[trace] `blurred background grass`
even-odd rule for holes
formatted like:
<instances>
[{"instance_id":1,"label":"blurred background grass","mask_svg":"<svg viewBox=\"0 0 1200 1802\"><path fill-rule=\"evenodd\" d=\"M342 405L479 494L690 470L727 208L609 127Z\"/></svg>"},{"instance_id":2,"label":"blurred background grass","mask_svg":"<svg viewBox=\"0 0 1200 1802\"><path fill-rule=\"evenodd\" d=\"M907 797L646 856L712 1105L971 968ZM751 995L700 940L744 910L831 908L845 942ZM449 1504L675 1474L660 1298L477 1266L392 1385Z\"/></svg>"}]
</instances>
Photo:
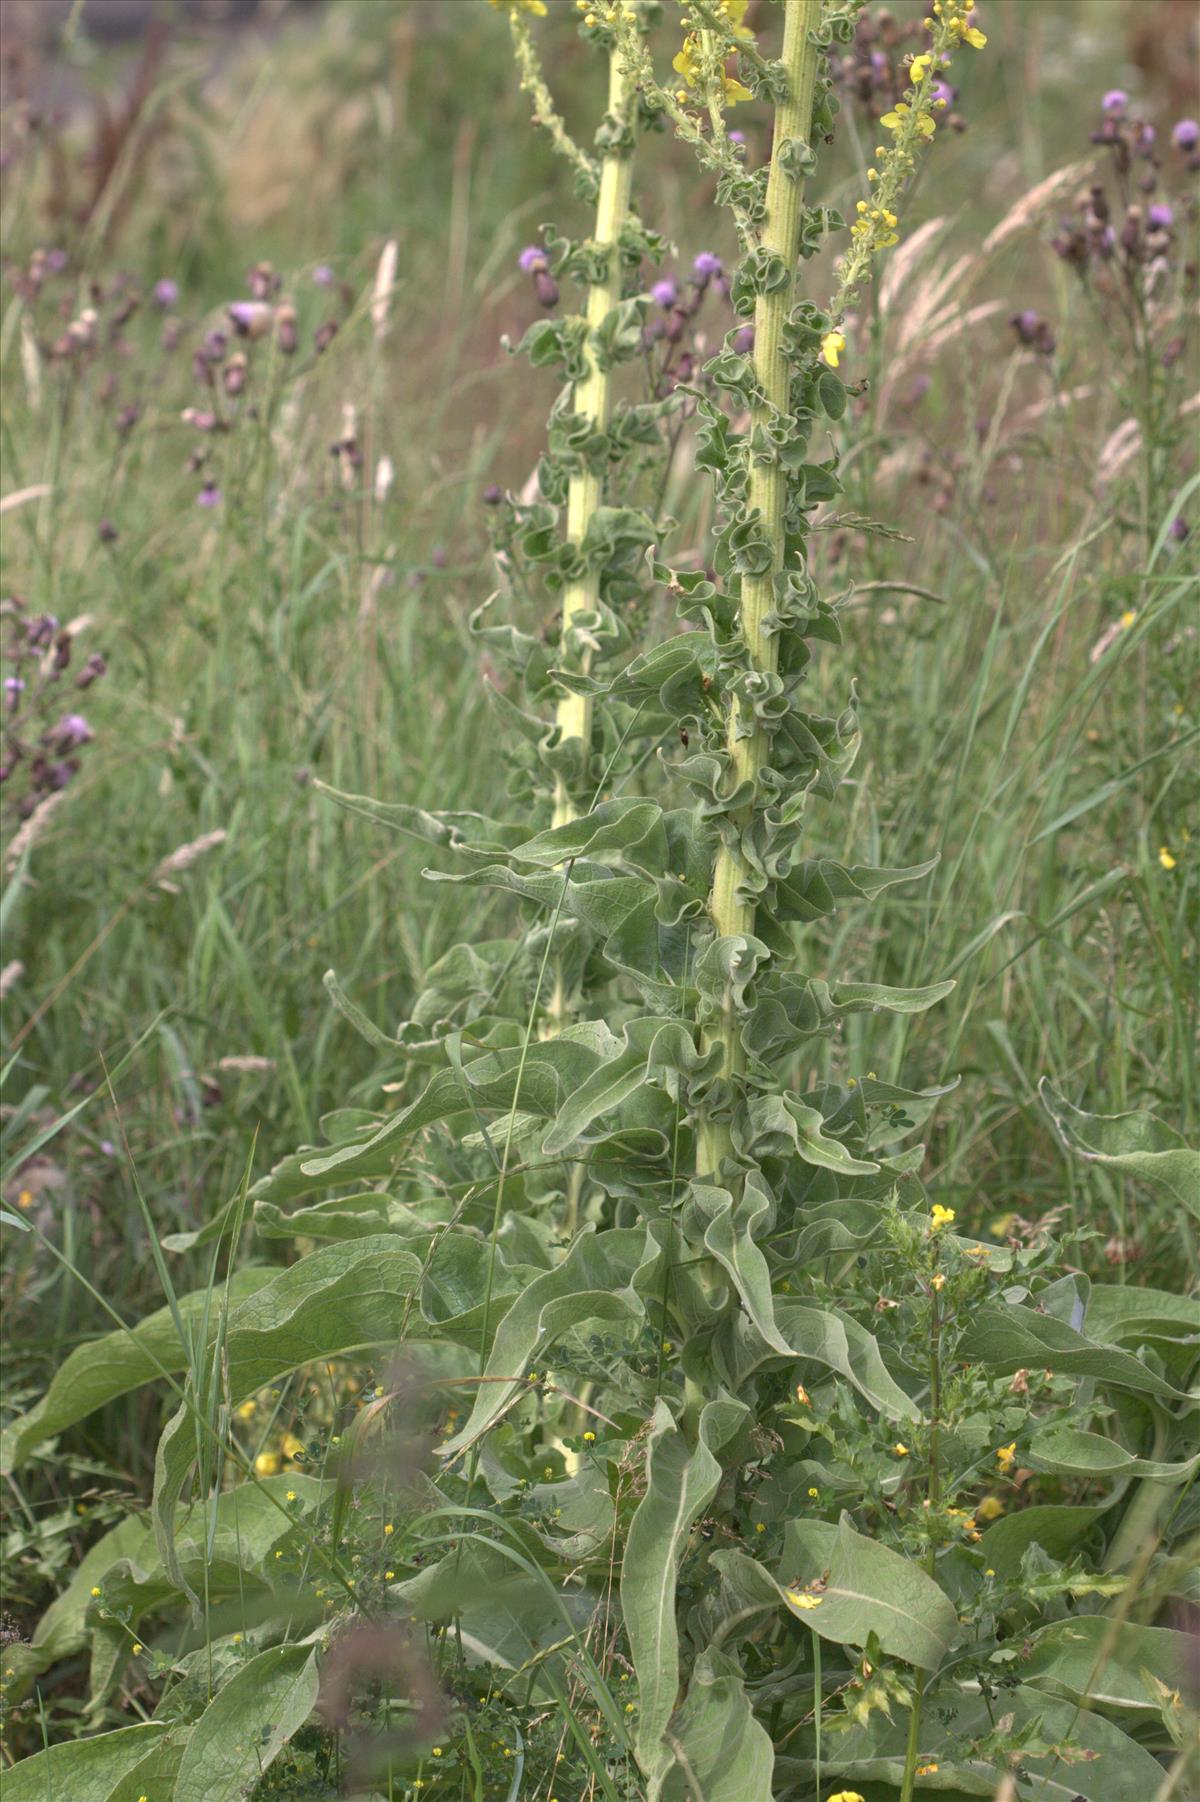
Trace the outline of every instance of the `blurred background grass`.
<instances>
[{"instance_id":1,"label":"blurred background grass","mask_svg":"<svg viewBox=\"0 0 1200 1802\"><path fill-rule=\"evenodd\" d=\"M466 618L491 589L485 487L522 488L533 471L553 388L501 349L536 313L515 255L547 219L581 232L586 217L515 89L504 22L479 0L341 0L325 6L238 8L235 24L173 5L143 7L132 39L94 1L11 16L4 71L3 495L39 490L4 515L2 592L65 622L89 616L81 651L102 650L109 672L84 698L94 737L60 806L8 872L4 959L24 966L4 997L11 1143L91 1099L9 1187L126 1319L158 1301L134 1183L164 1232L209 1218L241 1178L313 1136L328 1107L380 1102L380 1060L328 1006L320 976L331 965L372 1020L392 1031L433 959L500 905L420 882L421 853L329 807L310 781L431 806L502 810L504 776ZM812 967L863 980L926 982L956 974L956 994L915 1027L863 1018L836 1058L919 1082L962 1076L929 1141L933 1185L972 1224L1058 1212L1092 1237L1079 1260L1166 1285L1196 1259L1183 1219L1139 1218L1119 1184L1092 1177L1082 1197L1035 1100L1041 1074L1099 1113L1147 1103L1196 1131L1196 544L1166 535L1173 518L1195 523L1194 442L1182 428L1149 511L1105 471L1125 376L1078 287L1046 248L1057 206L1036 191L1057 168L1089 158L1103 91L1121 85L1161 132L1195 107L1190 7L1156 0L991 1L988 52L964 73L966 131L938 145L917 194L897 269L849 375L873 378L849 432L843 510L894 523L905 537L822 534L822 581L915 584L938 599L874 590L848 615L866 739L853 799L851 859L900 865L941 853L936 876L807 949ZM266 261L298 308L297 358L256 351L250 405L232 432L197 433L180 412L207 405L191 352ZM72 1282L22 1237L4 1270L11 1391L29 1393L97 1319ZM687 264L706 241L709 196L685 161L651 140L641 204ZM568 122L588 139L601 106L599 70L574 34L570 6L553 4L540 33ZM141 1476L153 1447L149 1396L90 1428L114 1467ZM703 545L704 500L684 454L673 469L674 554ZM84 366L45 351L90 295L103 340ZM1020 349L1008 322L1018 308L1038 309L1058 339L1051 362ZM839 145L833 199L852 206L870 125ZM67 256L33 306L11 280L40 248ZM372 325L371 291L385 242L398 246L387 334ZM217 830L227 838L160 887L160 860ZM176 347L150 294L163 278L178 284ZM1093 662L1096 641L1132 612L1120 642ZM338 333L318 358L312 334L336 321ZM752 161L766 148L746 119Z\"/></svg>"}]
</instances>

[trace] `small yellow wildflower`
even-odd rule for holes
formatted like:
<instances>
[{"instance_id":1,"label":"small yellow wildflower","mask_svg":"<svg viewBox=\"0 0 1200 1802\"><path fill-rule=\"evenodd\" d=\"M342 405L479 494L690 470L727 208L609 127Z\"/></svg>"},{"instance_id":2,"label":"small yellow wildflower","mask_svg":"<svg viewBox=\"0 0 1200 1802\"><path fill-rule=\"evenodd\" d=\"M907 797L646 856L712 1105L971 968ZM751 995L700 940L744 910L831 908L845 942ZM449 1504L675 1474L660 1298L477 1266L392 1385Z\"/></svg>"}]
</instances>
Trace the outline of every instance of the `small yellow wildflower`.
<instances>
[{"instance_id":1,"label":"small yellow wildflower","mask_svg":"<svg viewBox=\"0 0 1200 1802\"><path fill-rule=\"evenodd\" d=\"M278 1473L282 1461L278 1453L264 1451L255 1458L254 1465L255 1473L262 1477L268 1477Z\"/></svg>"},{"instance_id":2,"label":"small yellow wildflower","mask_svg":"<svg viewBox=\"0 0 1200 1802\"><path fill-rule=\"evenodd\" d=\"M910 1455L910 1448L901 1442L896 1442L893 1447L894 1454L899 1457L906 1457Z\"/></svg>"},{"instance_id":3,"label":"small yellow wildflower","mask_svg":"<svg viewBox=\"0 0 1200 1802\"><path fill-rule=\"evenodd\" d=\"M434 1746L431 1750L431 1755L436 1758L440 1758L443 1754L443 1749L439 1746Z\"/></svg>"},{"instance_id":4,"label":"small yellow wildflower","mask_svg":"<svg viewBox=\"0 0 1200 1802\"><path fill-rule=\"evenodd\" d=\"M976 1506L975 1513L976 1520L981 1520L989 1522L1000 1517L1005 1512L1005 1502L996 1496L987 1496Z\"/></svg>"},{"instance_id":5,"label":"small yellow wildflower","mask_svg":"<svg viewBox=\"0 0 1200 1802\"><path fill-rule=\"evenodd\" d=\"M835 1793L828 1798L828 1802L865 1802L860 1792L844 1790Z\"/></svg>"},{"instance_id":6,"label":"small yellow wildflower","mask_svg":"<svg viewBox=\"0 0 1200 1802\"><path fill-rule=\"evenodd\" d=\"M383 1529L385 1536L393 1536L395 1529L393 1523L386 1523Z\"/></svg>"},{"instance_id":7,"label":"small yellow wildflower","mask_svg":"<svg viewBox=\"0 0 1200 1802\"><path fill-rule=\"evenodd\" d=\"M931 1285L935 1292L940 1292L944 1287L946 1279L944 1273L938 1271L931 1280Z\"/></svg>"},{"instance_id":8,"label":"small yellow wildflower","mask_svg":"<svg viewBox=\"0 0 1200 1802\"><path fill-rule=\"evenodd\" d=\"M1158 856L1161 867L1168 872L1174 870L1177 866L1177 860L1166 845L1160 847Z\"/></svg>"},{"instance_id":9,"label":"small yellow wildflower","mask_svg":"<svg viewBox=\"0 0 1200 1802\"><path fill-rule=\"evenodd\" d=\"M765 1523L760 1521L755 1524L755 1532L758 1534L763 1534L766 1530Z\"/></svg>"},{"instance_id":10,"label":"small yellow wildflower","mask_svg":"<svg viewBox=\"0 0 1200 1802\"><path fill-rule=\"evenodd\" d=\"M923 80L933 61L931 53L921 53L913 58L909 71L912 85L917 85Z\"/></svg>"},{"instance_id":11,"label":"small yellow wildflower","mask_svg":"<svg viewBox=\"0 0 1200 1802\"><path fill-rule=\"evenodd\" d=\"M241 1632L237 1632L232 1635L232 1643L235 1645L240 1645L243 1641L244 1636Z\"/></svg>"},{"instance_id":12,"label":"small yellow wildflower","mask_svg":"<svg viewBox=\"0 0 1200 1802\"><path fill-rule=\"evenodd\" d=\"M144 1648L140 1642L134 1642L131 1649L132 1651L132 1655L137 1656L141 1654Z\"/></svg>"},{"instance_id":13,"label":"small yellow wildflower","mask_svg":"<svg viewBox=\"0 0 1200 1802\"><path fill-rule=\"evenodd\" d=\"M304 1456L305 1448L303 1441L291 1431L284 1435L282 1442L282 1450L284 1455L291 1460L295 1460Z\"/></svg>"},{"instance_id":14,"label":"small yellow wildflower","mask_svg":"<svg viewBox=\"0 0 1200 1802\"><path fill-rule=\"evenodd\" d=\"M938 1762L930 1761L916 1767L915 1776L925 1776L933 1774L937 1772L939 1768Z\"/></svg>"},{"instance_id":15,"label":"small yellow wildflower","mask_svg":"<svg viewBox=\"0 0 1200 1802\"><path fill-rule=\"evenodd\" d=\"M236 1417L242 1420L248 1420L253 1417L258 1404L254 1398L249 1398L238 1405L235 1411Z\"/></svg>"},{"instance_id":16,"label":"small yellow wildflower","mask_svg":"<svg viewBox=\"0 0 1200 1802\"><path fill-rule=\"evenodd\" d=\"M527 12L540 17L546 16L547 10L545 0L490 0L490 4L497 10L506 10L521 12Z\"/></svg>"},{"instance_id":17,"label":"small yellow wildflower","mask_svg":"<svg viewBox=\"0 0 1200 1802\"><path fill-rule=\"evenodd\" d=\"M1010 1470L1015 1462L1016 1452L1016 1441L996 1449L996 1459L1001 1471L1006 1472Z\"/></svg>"},{"instance_id":18,"label":"small yellow wildflower","mask_svg":"<svg viewBox=\"0 0 1200 1802\"><path fill-rule=\"evenodd\" d=\"M587 1431L583 1434L583 1438L586 1443L594 1443L596 1438L595 1432Z\"/></svg>"},{"instance_id":19,"label":"small yellow wildflower","mask_svg":"<svg viewBox=\"0 0 1200 1802\"><path fill-rule=\"evenodd\" d=\"M810 1499L819 1499L819 1489L815 1487L808 1487L807 1494Z\"/></svg>"},{"instance_id":20,"label":"small yellow wildflower","mask_svg":"<svg viewBox=\"0 0 1200 1802\"><path fill-rule=\"evenodd\" d=\"M391 1568L384 1571L384 1578L389 1581L394 1579L395 1573Z\"/></svg>"},{"instance_id":21,"label":"small yellow wildflower","mask_svg":"<svg viewBox=\"0 0 1200 1802\"><path fill-rule=\"evenodd\" d=\"M102 1589L98 1586L93 1586L90 1591L91 1596L94 1598L99 1598L102 1594Z\"/></svg>"},{"instance_id":22,"label":"small yellow wildflower","mask_svg":"<svg viewBox=\"0 0 1200 1802\"><path fill-rule=\"evenodd\" d=\"M35 1197L32 1191L28 1189L24 1189L19 1192L17 1200L19 1207L24 1210L30 1209L34 1203Z\"/></svg>"},{"instance_id":23,"label":"small yellow wildflower","mask_svg":"<svg viewBox=\"0 0 1200 1802\"><path fill-rule=\"evenodd\" d=\"M624 1712L631 1714L636 1711L636 1704L631 1702L624 1706Z\"/></svg>"},{"instance_id":24,"label":"small yellow wildflower","mask_svg":"<svg viewBox=\"0 0 1200 1802\"><path fill-rule=\"evenodd\" d=\"M804 1385L797 1383L796 1390L797 1401L803 1406L808 1407L812 1406L810 1397Z\"/></svg>"},{"instance_id":25,"label":"small yellow wildflower","mask_svg":"<svg viewBox=\"0 0 1200 1802\"><path fill-rule=\"evenodd\" d=\"M954 1221L956 1217L955 1210L945 1207L941 1204L934 1204L931 1210L931 1232L936 1233Z\"/></svg>"},{"instance_id":26,"label":"small yellow wildflower","mask_svg":"<svg viewBox=\"0 0 1200 1802\"><path fill-rule=\"evenodd\" d=\"M846 349L846 340L844 334L838 330L832 330L824 335L821 342L821 358L831 368L836 369L839 365L840 353Z\"/></svg>"},{"instance_id":27,"label":"small yellow wildflower","mask_svg":"<svg viewBox=\"0 0 1200 1802\"><path fill-rule=\"evenodd\" d=\"M810 1611L820 1606L822 1601L821 1597L789 1588L785 1593L788 1601L793 1607L803 1611Z\"/></svg>"}]
</instances>

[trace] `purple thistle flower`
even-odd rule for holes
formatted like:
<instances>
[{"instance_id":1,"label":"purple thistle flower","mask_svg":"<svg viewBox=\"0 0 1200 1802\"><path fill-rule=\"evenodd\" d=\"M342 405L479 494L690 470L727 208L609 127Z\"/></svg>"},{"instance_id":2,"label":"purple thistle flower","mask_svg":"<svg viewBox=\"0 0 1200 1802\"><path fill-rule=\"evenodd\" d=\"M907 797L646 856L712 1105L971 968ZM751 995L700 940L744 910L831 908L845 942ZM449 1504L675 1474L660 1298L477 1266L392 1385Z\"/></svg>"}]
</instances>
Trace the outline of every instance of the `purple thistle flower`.
<instances>
[{"instance_id":1,"label":"purple thistle flower","mask_svg":"<svg viewBox=\"0 0 1200 1802\"><path fill-rule=\"evenodd\" d=\"M68 255L64 249L56 247L51 249L47 254L46 260L47 266L52 272L62 272L68 265Z\"/></svg>"},{"instance_id":2,"label":"purple thistle flower","mask_svg":"<svg viewBox=\"0 0 1200 1802\"><path fill-rule=\"evenodd\" d=\"M327 264L320 264L313 269L312 276L313 283L320 287L331 287L335 285L336 279L334 270Z\"/></svg>"},{"instance_id":3,"label":"purple thistle flower","mask_svg":"<svg viewBox=\"0 0 1200 1802\"><path fill-rule=\"evenodd\" d=\"M240 300L229 304L226 310L230 319L239 335L253 339L263 336L270 329L274 316L274 309L266 302L257 300L249 301Z\"/></svg>"},{"instance_id":4,"label":"purple thistle flower","mask_svg":"<svg viewBox=\"0 0 1200 1802\"><path fill-rule=\"evenodd\" d=\"M50 743L60 752L68 752L90 741L94 735L85 717L80 714L68 713L60 719L47 736Z\"/></svg>"},{"instance_id":5,"label":"purple thistle flower","mask_svg":"<svg viewBox=\"0 0 1200 1802\"><path fill-rule=\"evenodd\" d=\"M546 267L546 259L544 251L540 246L530 245L521 250L518 257L518 264L525 273L533 273L538 266Z\"/></svg>"},{"instance_id":6,"label":"purple thistle flower","mask_svg":"<svg viewBox=\"0 0 1200 1802\"><path fill-rule=\"evenodd\" d=\"M1167 202L1158 202L1149 207L1147 215L1148 225L1153 228L1168 229L1174 224L1174 210Z\"/></svg>"},{"instance_id":7,"label":"purple thistle flower","mask_svg":"<svg viewBox=\"0 0 1200 1802\"><path fill-rule=\"evenodd\" d=\"M1200 123L1191 119L1182 119L1173 127L1172 142L1177 148L1187 151L1193 150L1200 141Z\"/></svg>"},{"instance_id":8,"label":"purple thistle flower","mask_svg":"<svg viewBox=\"0 0 1200 1802\"><path fill-rule=\"evenodd\" d=\"M209 480L204 483L197 497L197 504L203 508L212 509L220 505L222 497L220 489L214 481Z\"/></svg>"},{"instance_id":9,"label":"purple thistle flower","mask_svg":"<svg viewBox=\"0 0 1200 1802\"><path fill-rule=\"evenodd\" d=\"M654 284L651 290L651 295L654 301L660 308L667 309L674 305L678 297L678 290L675 280L668 277L660 280Z\"/></svg>"},{"instance_id":10,"label":"purple thistle flower","mask_svg":"<svg viewBox=\"0 0 1200 1802\"><path fill-rule=\"evenodd\" d=\"M1123 89L1115 88L1106 92L1102 99L1102 109L1107 114L1114 115L1123 113L1128 103L1128 95Z\"/></svg>"},{"instance_id":11,"label":"purple thistle flower","mask_svg":"<svg viewBox=\"0 0 1200 1802\"><path fill-rule=\"evenodd\" d=\"M1168 537L1177 542L1182 542L1188 538L1190 530L1189 526L1182 516L1176 516L1172 521L1168 529Z\"/></svg>"},{"instance_id":12,"label":"purple thistle flower","mask_svg":"<svg viewBox=\"0 0 1200 1802\"><path fill-rule=\"evenodd\" d=\"M942 101L948 106L952 105L957 97L957 89L942 80L937 80L931 87L930 96L933 101Z\"/></svg>"},{"instance_id":13,"label":"purple thistle flower","mask_svg":"<svg viewBox=\"0 0 1200 1802\"><path fill-rule=\"evenodd\" d=\"M173 307L178 303L180 291L178 285L173 279L165 277L157 281L153 290L153 298L156 305L165 311Z\"/></svg>"},{"instance_id":14,"label":"purple thistle flower","mask_svg":"<svg viewBox=\"0 0 1200 1802\"><path fill-rule=\"evenodd\" d=\"M736 145L743 146L746 142L746 134L741 130L736 128L728 132L728 141Z\"/></svg>"},{"instance_id":15,"label":"purple thistle flower","mask_svg":"<svg viewBox=\"0 0 1200 1802\"><path fill-rule=\"evenodd\" d=\"M694 260L693 267L693 273L698 280L705 282L712 277L721 275L723 269L723 265L720 258L713 253L706 251L698 254Z\"/></svg>"},{"instance_id":16,"label":"purple thistle flower","mask_svg":"<svg viewBox=\"0 0 1200 1802\"><path fill-rule=\"evenodd\" d=\"M14 709L18 706L19 696L24 692L26 685L24 679L16 676L5 677L3 686L6 701L10 709Z\"/></svg>"}]
</instances>

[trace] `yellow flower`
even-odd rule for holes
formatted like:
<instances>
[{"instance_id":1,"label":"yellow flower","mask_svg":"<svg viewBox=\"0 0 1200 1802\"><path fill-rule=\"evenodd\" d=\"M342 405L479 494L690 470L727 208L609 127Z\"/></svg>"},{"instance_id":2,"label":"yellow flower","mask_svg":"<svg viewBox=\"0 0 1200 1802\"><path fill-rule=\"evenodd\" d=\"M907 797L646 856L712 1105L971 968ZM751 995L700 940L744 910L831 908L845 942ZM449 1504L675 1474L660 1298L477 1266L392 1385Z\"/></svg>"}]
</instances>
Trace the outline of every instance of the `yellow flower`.
<instances>
[{"instance_id":1,"label":"yellow flower","mask_svg":"<svg viewBox=\"0 0 1200 1802\"><path fill-rule=\"evenodd\" d=\"M924 1776L936 1773L940 1767L936 1761L930 1761L916 1767L915 1775L920 1776Z\"/></svg>"},{"instance_id":2,"label":"yellow flower","mask_svg":"<svg viewBox=\"0 0 1200 1802\"><path fill-rule=\"evenodd\" d=\"M99 1598L102 1594L102 1589L98 1586L93 1586L90 1591L91 1596L94 1598Z\"/></svg>"},{"instance_id":3,"label":"yellow flower","mask_svg":"<svg viewBox=\"0 0 1200 1802\"><path fill-rule=\"evenodd\" d=\"M828 1798L828 1802L865 1802L861 1794L862 1793L848 1790L844 1790L835 1793Z\"/></svg>"},{"instance_id":4,"label":"yellow flower","mask_svg":"<svg viewBox=\"0 0 1200 1802\"><path fill-rule=\"evenodd\" d=\"M256 1411L257 1403L255 1399L250 1398L238 1405L235 1411L237 1418L244 1420L250 1420Z\"/></svg>"},{"instance_id":5,"label":"yellow flower","mask_svg":"<svg viewBox=\"0 0 1200 1802\"><path fill-rule=\"evenodd\" d=\"M753 99L751 91L733 77L725 73L722 77L724 97L727 105L732 106L742 101Z\"/></svg>"},{"instance_id":6,"label":"yellow flower","mask_svg":"<svg viewBox=\"0 0 1200 1802\"><path fill-rule=\"evenodd\" d=\"M894 1454L899 1457L906 1457L910 1455L910 1448L901 1442L896 1442L893 1447Z\"/></svg>"},{"instance_id":7,"label":"yellow flower","mask_svg":"<svg viewBox=\"0 0 1200 1802\"><path fill-rule=\"evenodd\" d=\"M144 1648L140 1642L135 1642L132 1646L132 1654L136 1656L140 1655Z\"/></svg>"},{"instance_id":8,"label":"yellow flower","mask_svg":"<svg viewBox=\"0 0 1200 1802\"><path fill-rule=\"evenodd\" d=\"M383 1529L385 1536L390 1536L394 1534L395 1529L393 1523L386 1523Z\"/></svg>"},{"instance_id":9,"label":"yellow flower","mask_svg":"<svg viewBox=\"0 0 1200 1802\"><path fill-rule=\"evenodd\" d=\"M490 0L490 4L497 10L510 10L529 13L539 16L546 16L547 8L544 0Z\"/></svg>"},{"instance_id":10,"label":"yellow flower","mask_svg":"<svg viewBox=\"0 0 1200 1802\"><path fill-rule=\"evenodd\" d=\"M898 102L894 109L880 118L880 124L892 132L898 132L904 124L904 116L911 110L906 102Z\"/></svg>"},{"instance_id":11,"label":"yellow flower","mask_svg":"<svg viewBox=\"0 0 1200 1802\"><path fill-rule=\"evenodd\" d=\"M917 85L922 81L932 64L933 58L930 53L921 53L913 58L909 71L912 85Z\"/></svg>"},{"instance_id":12,"label":"yellow flower","mask_svg":"<svg viewBox=\"0 0 1200 1802\"><path fill-rule=\"evenodd\" d=\"M932 1287L936 1292L940 1292L944 1287L946 1279L944 1273L938 1271L931 1280Z\"/></svg>"},{"instance_id":13,"label":"yellow flower","mask_svg":"<svg viewBox=\"0 0 1200 1802\"><path fill-rule=\"evenodd\" d=\"M240 1631L232 1635L232 1643L237 1646L243 1642L243 1635Z\"/></svg>"},{"instance_id":14,"label":"yellow flower","mask_svg":"<svg viewBox=\"0 0 1200 1802\"><path fill-rule=\"evenodd\" d=\"M819 1499L819 1489L815 1487L808 1487L807 1494L810 1499Z\"/></svg>"},{"instance_id":15,"label":"yellow flower","mask_svg":"<svg viewBox=\"0 0 1200 1802\"><path fill-rule=\"evenodd\" d=\"M846 340L844 334L839 330L834 329L825 334L821 342L821 358L831 368L836 369L839 365L840 354L846 347Z\"/></svg>"},{"instance_id":16,"label":"yellow flower","mask_svg":"<svg viewBox=\"0 0 1200 1802\"><path fill-rule=\"evenodd\" d=\"M1168 872L1176 868L1177 860L1172 854L1168 847L1164 845L1160 849L1158 855L1161 867Z\"/></svg>"},{"instance_id":17,"label":"yellow flower","mask_svg":"<svg viewBox=\"0 0 1200 1802\"><path fill-rule=\"evenodd\" d=\"M268 1477L278 1473L281 1467L281 1459L278 1453L272 1452L262 1452L255 1458L254 1465L255 1473L262 1477Z\"/></svg>"},{"instance_id":18,"label":"yellow flower","mask_svg":"<svg viewBox=\"0 0 1200 1802\"><path fill-rule=\"evenodd\" d=\"M287 1490L285 1499L289 1502L294 1502L297 1498L297 1493L293 1490Z\"/></svg>"},{"instance_id":19,"label":"yellow flower","mask_svg":"<svg viewBox=\"0 0 1200 1802\"><path fill-rule=\"evenodd\" d=\"M294 1460L304 1455L305 1449L303 1441L291 1431L284 1435L282 1442L282 1451L287 1458Z\"/></svg>"},{"instance_id":20,"label":"yellow flower","mask_svg":"<svg viewBox=\"0 0 1200 1802\"><path fill-rule=\"evenodd\" d=\"M765 1523L761 1522L755 1523L755 1532L762 1535L766 1530Z\"/></svg>"},{"instance_id":21,"label":"yellow flower","mask_svg":"<svg viewBox=\"0 0 1200 1802\"><path fill-rule=\"evenodd\" d=\"M1011 1469L1015 1461L1016 1451L1016 1441L997 1449L996 1458L1001 1471L1006 1472Z\"/></svg>"},{"instance_id":22,"label":"yellow flower","mask_svg":"<svg viewBox=\"0 0 1200 1802\"><path fill-rule=\"evenodd\" d=\"M1122 614L1120 620L1120 625L1123 630L1128 630L1135 624L1137 617L1136 611L1127 608Z\"/></svg>"},{"instance_id":23,"label":"yellow flower","mask_svg":"<svg viewBox=\"0 0 1200 1802\"><path fill-rule=\"evenodd\" d=\"M439 1746L434 1746L431 1750L432 1756L439 1759L443 1754L443 1749Z\"/></svg>"},{"instance_id":24,"label":"yellow flower","mask_svg":"<svg viewBox=\"0 0 1200 1802\"><path fill-rule=\"evenodd\" d=\"M792 1589L788 1589L785 1593L788 1601L793 1607L803 1611L813 1610L821 1605L822 1598L803 1592Z\"/></svg>"},{"instance_id":25,"label":"yellow flower","mask_svg":"<svg viewBox=\"0 0 1200 1802\"><path fill-rule=\"evenodd\" d=\"M390 1580L394 1579L395 1572L391 1569L387 1569L384 1573L385 1580Z\"/></svg>"},{"instance_id":26,"label":"yellow flower","mask_svg":"<svg viewBox=\"0 0 1200 1802\"><path fill-rule=\"evenodd\" d=\"M931 1232L936 1234L945 1226L950 1224L956 1219L955 1210L947 1208L940 1204L934 1204L931 1210Z\"/></svg>"},{"instance_id":27,"label":"yellow flower","mask_svg":"<svg viewBox=\"0 0 1200 1802\"><path fill-rule=\"evenodd\" d=\"M989 1522L998 1518L1005 1512L1005 1506L1004 1501L995 1496L986 1496L975 1508L975 1519Z\"/></svg>"},{"instance_id":28,"label":"yellow flower","mask_svg":"<svg viewBox=\"0 0 1200 1802\"><path fill-rule=\"evenodd\" d=\"M583 1434L583 1438L586 1443L594 1443L596 1438L595 1432L588 1431Z\"/></svg>"},{"instance_id":29,"label":"yellow flower","mask_svg":"<svg viewBox=\"0 0 1200 1802\"><path fill-rule=\"evenodd\" d=\"M33 1206L35 1198L33 1192L28 1189L22 1189L18 1195L18 1205L22 1210L27 1210Z\"/></svg>"}]
</instances>

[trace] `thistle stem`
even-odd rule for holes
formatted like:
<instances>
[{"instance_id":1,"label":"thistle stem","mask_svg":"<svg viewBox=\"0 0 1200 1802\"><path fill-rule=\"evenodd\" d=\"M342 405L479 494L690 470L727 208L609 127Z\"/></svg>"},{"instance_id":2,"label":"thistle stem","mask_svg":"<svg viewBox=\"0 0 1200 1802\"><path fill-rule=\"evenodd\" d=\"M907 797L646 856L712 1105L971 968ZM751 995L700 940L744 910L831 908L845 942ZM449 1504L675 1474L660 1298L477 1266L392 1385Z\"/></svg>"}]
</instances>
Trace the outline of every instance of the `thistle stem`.
<instances>
[{"instance_id":1,"label":"thistle stem","mask_svg":"<svg viewBox=\"0 0 1200 1802\"><path fill-rule=\"evenodd\" d=\"M793 306L804 203L804 182L785 167L787 147L794 139L809 143L818 69L822 52L813 36L820 21L820 0L786 0L782 61L787 71L788 93L776 110L762 246L782 257L790 273L786 285L756 299L754 373L763 397L752 410L752 429L789 410L790 368L783 347L783 329ZM771 567L759 576L743 576L740 591L740 628L753 669L773 674L778 664L778 643L766 624L775 604L774 580L784 561L784 523L787 477L781 462L751 462L747 502L750 510L760 514L772 548ZM748 870L740 839L752 815L753 804L730 818L716 856L710 913L718 937L753 934L756 905L741 889ZM729 715L728 741L733 784L756 783L768 753L769 739L763 727L752 719L743 720L736 700ZM722 1074L735 1077L745 1064L731 995L727 994L723 1013L706 1031L706 1044L720 1043L723 1049ZM697 1166L702 1174L717 1174L729 1149L729 1130L720 1122L701 1120Z\"/></svg>"},{"instance_id":2,"label":"thistle stem","mask_svg":"<svg viewBox=\"0 0 1200 1802\"><path fill-rule=\"evenodd\" d=\"M605 155L601 167L594 245L608 256L606 275L589 288L586 312L590 332L594 332L621 298L620 237L629 213L632 173L632 148L623 141ZM574 410L602 431L608 426L612 403L612 372L599 367L591 338L583 351L589 370L574 392ZM586 467L571 476L568 492L566 538L573 545L580 545L603 495L603 474ZM599 570L591 568L564 589L562 607L562 638L565 649L576 618L594 608L599 598ZM561 742L577 738L590 748L593 705L591 697L567 694L557 703L556 718ZM610 54L608 111L615 118L626 123L631 109L632 89L615 44ZM557 778L553 822L559 826L577 817L579 810L561 774Z\"/></svg>"}]
</instances>

